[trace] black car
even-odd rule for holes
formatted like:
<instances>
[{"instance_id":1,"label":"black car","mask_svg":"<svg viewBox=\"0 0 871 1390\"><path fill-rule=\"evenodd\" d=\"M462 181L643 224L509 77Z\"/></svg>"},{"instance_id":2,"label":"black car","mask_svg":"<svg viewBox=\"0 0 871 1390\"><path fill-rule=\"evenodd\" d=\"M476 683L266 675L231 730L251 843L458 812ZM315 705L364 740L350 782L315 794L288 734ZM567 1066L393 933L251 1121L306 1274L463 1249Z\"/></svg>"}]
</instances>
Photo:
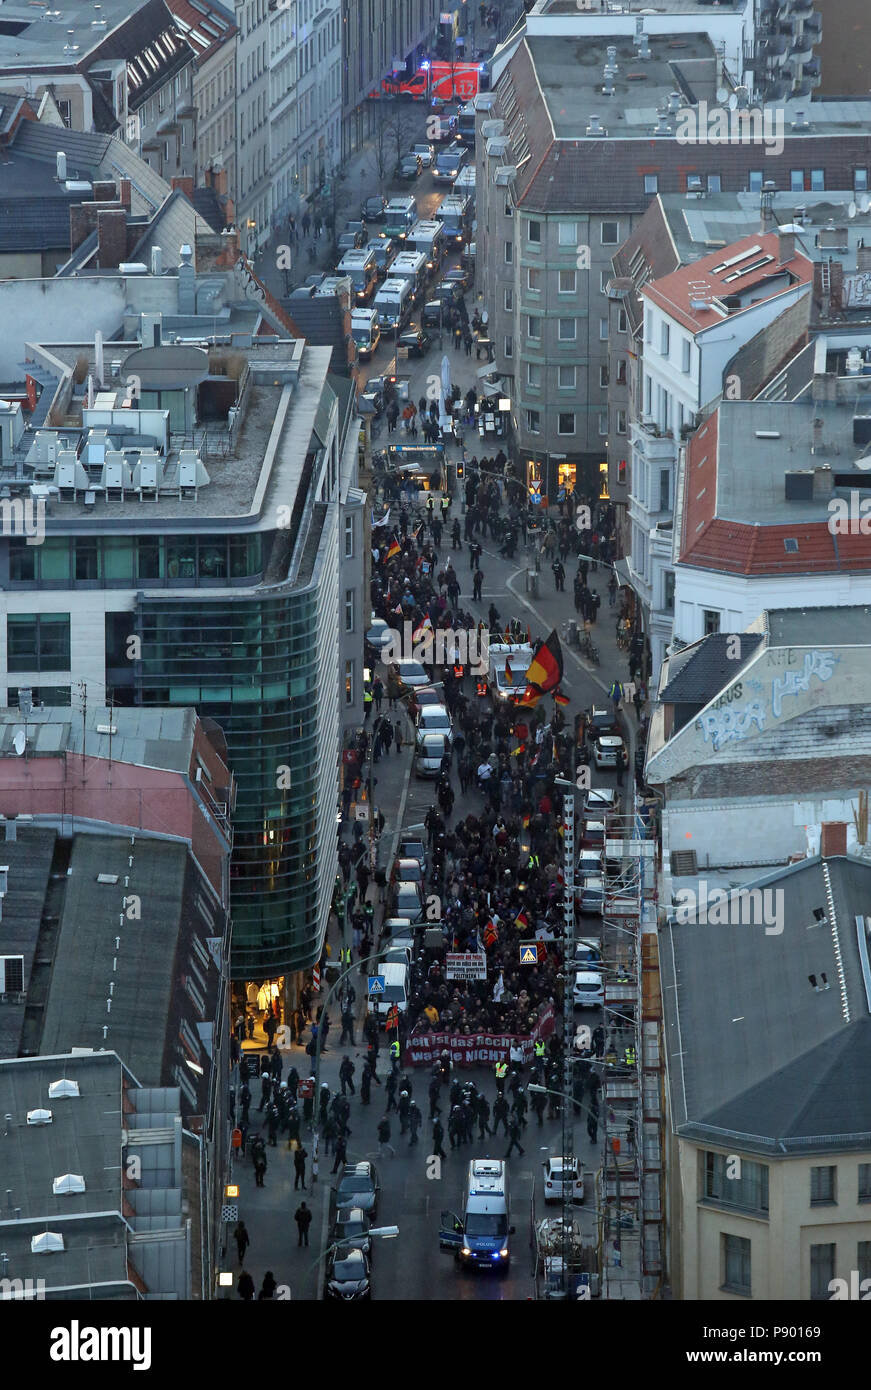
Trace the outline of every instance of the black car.
<instances>
[{"instance_id":1,"label":"black car","mask_svg":"<svg viewBox=\"0 0 871 1390\"><path fill-rule=\"evenodd\" d=\"M422 328L435 328L440 329L448 325L449 314L445 311L447 307L441 300L437 299L426 303L423 308L421 322Z\"/></svg>"},{"instance_id":2,"label":"black car","mask_svg":"<svg viewBox=\"0 0 871 1390\"><path fill-rule=\"evenodd\" d=\"M422 171L422 162L419 156L415 154L409 153L402 157L397 168L397 177L404 180L413 180L419 177Z\"/></svg>"},{"instance_id":3,"label":"black car","mask_svg":"<svg viewBox=\"0 0 871 1390\"><path fill-rule=\"evenodd\" d=\"M387 203L383 195L373 195L364 200L361 210L361 217L367 223L373 223L383 221Z\"/></svg>"},{"instance_id":4,"label":"black car","mask_svg":"<svg viewBox=\"0 0 871 1390\"><path fill-rule=\"evenodd\" d=\"M397 346L408 348L408 357L423 357L430 348L431 342L430 336L417 327L410 326L405 331L397 336Z\"/></svg>"},{"instance_id":5,"label":"black car","mask_svg":"<svg viewBox=\"0 0 871 1390\"><path fill-rule=\"evenodd\" d=\"M330 1253L327 1262L324 1293L325 1298L341 1301L357 1301L371 1299L371 1282L369 1261L361 1249L354 1247L340 1247Z\"/></svg>"},{"instance_id":6,"label":"black car","mask_svg":"<svg viewBox=\"0 0 871 1390\"><path fill-rule=\"evenodd\" d=\"M359 1248L371 1260L372 1239L369 1235L371 1223L363 1211L359 1207L339 1208L336 1214L331 1235L331 1244L339 1242Z\"/></svg>"},{"instance_id":7,"label":"black car","mask_svg":"<svg viewBox=\"0 0 871 1390\"><path fill-rule=\"evenodd\" d=\"M334 1190L337 1209L354 1207L359 1208L368 1216L374 1219L377 1209L380 1186L375 1166L371 1161L364 1160L354 1164L345 1165L340 1181Z\"/></svg>"}]
</instances>

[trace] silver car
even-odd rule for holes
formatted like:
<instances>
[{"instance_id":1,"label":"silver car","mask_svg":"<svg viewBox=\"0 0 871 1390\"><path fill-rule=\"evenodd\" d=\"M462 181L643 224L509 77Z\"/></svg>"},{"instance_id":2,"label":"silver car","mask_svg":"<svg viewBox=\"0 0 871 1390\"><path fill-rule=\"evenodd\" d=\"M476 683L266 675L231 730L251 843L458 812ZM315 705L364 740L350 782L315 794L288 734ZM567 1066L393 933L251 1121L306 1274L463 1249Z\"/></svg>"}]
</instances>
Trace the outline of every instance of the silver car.
<instances>
[{"instance_id":1,"label":"silver car","mask_svg":"<svg viewBox=\"0 0 871 1390\"><path fill-rule=\"evenodd\" d=\"M447 741L443 733L426 733L418 736L414 760L414 773L419 778L437 778L441 771L443 757L448 750Z\"/></svg>"},{"instance_id":2,"label":"silver car","mask_svg":"<svg viewBox=\"0 0 871 1390\"><path fill-rule=\"evenodd\" d=\"M417 721L417 743L427 734L434 733L442 734L450 747L453 739L453 730L451 717L446 707L442 705L426 705L419 710Z\"/></svg>"}]
</instances>

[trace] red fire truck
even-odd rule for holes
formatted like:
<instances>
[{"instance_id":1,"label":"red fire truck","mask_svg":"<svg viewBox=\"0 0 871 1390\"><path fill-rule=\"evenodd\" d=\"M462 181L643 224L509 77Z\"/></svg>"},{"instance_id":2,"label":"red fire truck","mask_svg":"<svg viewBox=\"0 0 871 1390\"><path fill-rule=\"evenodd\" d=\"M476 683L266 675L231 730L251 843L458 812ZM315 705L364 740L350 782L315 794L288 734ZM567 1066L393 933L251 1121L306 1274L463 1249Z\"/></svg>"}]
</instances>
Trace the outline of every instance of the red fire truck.
<instances>
[{"instance_id":1,"label":"red fire truck","mask_svg":"<svg viewBox=\"0 0 871 1390\"><path fill-rule=\"evenodd\" d=\"M411 78L397 75L383 79L381 85L381 94L420 101L433 100L449 101L456 100L468 101L480 92L489 89L489 72L486 64L481 63L434 61L428 65L424 64ZM376 99L380 93L374 91L371 96Z\"/></svg>"}]
</instances>

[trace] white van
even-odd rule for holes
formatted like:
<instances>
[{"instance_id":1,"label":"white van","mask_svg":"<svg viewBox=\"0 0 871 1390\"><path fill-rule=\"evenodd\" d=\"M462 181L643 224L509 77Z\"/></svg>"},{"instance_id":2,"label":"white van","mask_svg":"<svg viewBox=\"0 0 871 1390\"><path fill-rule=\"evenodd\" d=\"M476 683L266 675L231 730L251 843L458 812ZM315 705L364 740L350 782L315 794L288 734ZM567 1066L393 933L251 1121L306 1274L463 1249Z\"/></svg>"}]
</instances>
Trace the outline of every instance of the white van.
<instances>
[{"instance_id":1,"label":"white van","mask_svg":"<svg viewBox=\"0 0 871 1390\"><path fill-rule=\"evenodd\" d=\"M411 311L413 288L408 279L388 277L376 294L373 307L378 313L381 326L383 332L396 332L402 327Z\"/></svg>"},{"instance_id":2,"label":"white van","mask_svg":"<svg viewBox=\"0 0 871 1390\"><path fill-rule=\"evenodd\" d=\"M408 1005L410 974L407 964L392 961L378 966L376 974L384 978L384 990L380 993L367 995L367 1013L376 1017L380 1023L384 1021L391 1006L395 1004L400 1012L406 1012Z\"/></svg>"}]
</instances>

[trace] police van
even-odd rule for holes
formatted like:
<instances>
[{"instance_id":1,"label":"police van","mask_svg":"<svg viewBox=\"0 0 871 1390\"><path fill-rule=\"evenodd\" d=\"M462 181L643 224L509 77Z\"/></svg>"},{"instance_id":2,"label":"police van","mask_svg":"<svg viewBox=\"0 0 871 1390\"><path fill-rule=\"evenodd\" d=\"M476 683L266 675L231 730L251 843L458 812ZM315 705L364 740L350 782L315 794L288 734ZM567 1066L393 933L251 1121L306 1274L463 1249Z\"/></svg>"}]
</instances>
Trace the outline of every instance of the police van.
<instances>
[{"instance_id":1,"label":"police van","mask_svg":"<svg viewBox=\"0 0 871 1390\"><path fill-rule=\"evenodd\" d=\"M454 1251L459 1264L468 1268L507 1270L510 1262L509 1240L516 1230L510 1223L508 1166L506 1161L486 1158L469 1162L462 1219L450 1211L442 1212L439 1238L440 1248Z\"/></svg>"}]
</instances>

